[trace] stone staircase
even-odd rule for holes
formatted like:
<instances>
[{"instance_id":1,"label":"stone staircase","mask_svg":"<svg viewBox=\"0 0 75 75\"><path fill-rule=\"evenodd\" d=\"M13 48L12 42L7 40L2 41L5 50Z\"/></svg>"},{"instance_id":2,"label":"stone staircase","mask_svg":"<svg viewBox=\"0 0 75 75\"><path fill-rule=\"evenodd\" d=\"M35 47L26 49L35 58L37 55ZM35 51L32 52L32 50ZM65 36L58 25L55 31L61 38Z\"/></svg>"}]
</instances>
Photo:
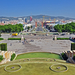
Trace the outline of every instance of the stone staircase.
<instances>
[{"instance_id":1,"label":"stone staircase","mask_svg":"<svg viewBox=\"0 0 75 75\"><path fill-rule=\"evenodd\" d=\"M71 57L66 60L72 63L75 64L75 61L71 58L73 57Z\"/></svg>"},{"instance_id":2,"label":"stone staircase","mask_svg":"<svg viewBox=\"0 0 75 75\"><path fill-rule=\"evenodd\" d=\"M4 58L0 63L0 64L4 64L10 61L11 60L7 59Z\"/></svg>"},{"instance_id":3,"label":"stone staircase","mask_svg":"<svg viewBox=\"0 0 75 75\"><path fill-rule=\"evenodd\" d=\"M26 46L22 49L19 49L15 51L16 54L20 54L30 52L42 52L41 48L38 46L32 45L28 42L26 42L22 45Z\"/></svg>"},{"instance_id":4,"label":"stone staircase","mask_svg":"<svg viewBox=\"0 0 75 75\"><path fill-rule=\"evenodd\" d=\"M32 45L28 42L26 42L25 45L27 51L41 51L41 48L38 46Z\"/></svg>"}]
</instances>

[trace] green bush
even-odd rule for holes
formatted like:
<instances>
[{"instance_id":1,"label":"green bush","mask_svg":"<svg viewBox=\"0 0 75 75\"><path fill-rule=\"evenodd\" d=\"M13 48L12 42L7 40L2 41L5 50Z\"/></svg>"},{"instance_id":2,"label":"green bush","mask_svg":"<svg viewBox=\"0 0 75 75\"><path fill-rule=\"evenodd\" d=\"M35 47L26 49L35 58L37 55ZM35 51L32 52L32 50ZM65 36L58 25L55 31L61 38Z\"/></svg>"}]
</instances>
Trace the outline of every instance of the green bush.
<instances>
[{"instance_id":1,"label":"green bush","mask_svg":"<svg viewBox=\"0 0 75 75\"><path fill-rule=\"evenodd\" d=\"M1 34L0 32L0 36L1 38Z\"/></svg>"},{"instance_id":2,"label":"green bush","mask_svg":"<svg viewBox=\"0 0 75 75\"><path fill-rule=\"evenodd\" d=\"M2 38L0 38L0 40L5 40Z\"/></svg>"},{"instance_id":3,"label":"green bush","mask_svg":"<svg viewBox=\"0 0 75 75\"><path fill-rule=\"evenodd\" d=\"M65 53L63 53L61 54L64 60L67 60L68 58Z\"/></svg>"},{"instance_id":4,"label":"green bush","mask_svg":"<svg viewBox=\"0 0 75 75\"><path fill-rule=\"evenodd\" d=\"M75 60L75 55L74 53L73 60Z\"/></svg>"},{"instance_id":5,"label":"green bush","mask_svg":"<svg viewBox=\"0 0 75 75\"><path fill-rule=\"evenodd\" d=\"M0 60L3 60L3 55L0 55Z\"/></svg>"},{"instance_id":6,"label":"green bush","mask_svg":"<svg viewBox=\"0 0 75 75\"><path fill-rule=\"evenodd\" d=\"M2 43L1 46L1 50L3 51L7 51L7 43Z\"/></svg>"},{"instance_id":7,"label":"green bush","mask_svg":"<svg viewBox=\"0 0 75 75\"><path fill-rule=\"evenodd\" d=\"M8 38L8 40L21 40L21 38Z\"/></svg>"},{"instance_id":8,"label":"green bush","mask_svg":"<svg viewBox=\"0 0 75 75\"><path fill-rule=\"evenodd\" d=\"M16 54L14 52L11 56L11 61L15 58Z\"/></svg>"},{"instance_id":9,"label":"green bush","mask_svg":"<svg viewBox=\"0 0 75 75\"><path fill-rule=\"evenodd\" d=\"M0 61L4 60L3 59L3 56L1 54L0 56Z\"/></svg>"},{"instance_id":10,"label":"green bush","mask_svg":"<svg viewBox=\"0 0 75 75\"><path fill-rule=\"evenodd\" d=\"M57 40L69 40L69 38L57 38Z\"/></svg>"},{"instance_id":11,"label":"green bush","mask_svg":"<svg viewBox=\"0 0 75 75\"><path fill-rule=\"evenodd\" d=\"M1 43L0 45L0 51L1 49Z\"/></svg>"},{"instance_id":12,"label":"green bush","mask_svg":"<svg viewBox=\"0 0 75 75\"><path fill-rule=\"evenodd\" d=\"M75 50L75 43L71 43L71 50Z\"/></svg>"},{"instance_id":13,"label":"green bush","mask_svg":"<svg viewBox=\"0 0 75 75\"><path fill-rule=\"evenodd\" d=\"M55 33L52 35L59 35L59 33Z\"/></svg>"},{"instance_id":14,"label":"green bush","mask_svg":"<svg viewBox=\"0 0 75 75\"><path fill-rule=\"evenodd\" d=\"M54 41L54 38L53 39Z\"/></svg>"}]
</instances>

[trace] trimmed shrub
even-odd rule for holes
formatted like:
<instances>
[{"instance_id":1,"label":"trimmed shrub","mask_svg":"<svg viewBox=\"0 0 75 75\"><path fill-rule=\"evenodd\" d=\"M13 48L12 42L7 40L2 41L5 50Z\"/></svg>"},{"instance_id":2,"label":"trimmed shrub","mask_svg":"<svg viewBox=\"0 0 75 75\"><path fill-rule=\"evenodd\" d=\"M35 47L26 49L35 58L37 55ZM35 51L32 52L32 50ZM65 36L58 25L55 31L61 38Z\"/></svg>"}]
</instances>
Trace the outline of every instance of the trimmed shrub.
<instances>
[{"instance_id":1,"label":"trimmed shrub","mask_svg":"<svg viewBox=\"0 0 75 75\"><path fill-rule=\"evenodd\" d=\"M54 38L53 39L54 41Z\"/></svg>"},{"instance_id":2,"label":"trimmed shrub","mask_svg":"<svg viewBox=\"0 0 75 75\"><path fill-rule=\"evenodd\" d=\"M0 38L1 36L1 30L0 32Z\"/></svg>"},{"instance_id":3,"label":"trimmed shrub","mask_svg":"<svg viewBox=\"0 0 75 75\"><path fill-rule=\"evenodd\" d=\"M0 55L0 60L3 60L3 55Z\"/></svg>"},{"instance_id":4,"label":"trimmed shrub","mask_svg":"<svg viewBox=\"0 0 75 75\"><path fill-rule=\"evenodd\" d=\"M1 49L1 43L0 45L0 51Z\"/></svg>"},{"instance_id":5,"label":"trimmed shrub","mask_svg":"<svg viewBox=\"0 0 75 75\"><path fill-rule=\"evenodd\" d=\"M1 46L1 50L3 51L7 51L7 43L2 43Z\"/></svg>"},{"instance_id":6,"label":"trimmed shrub","mask_svg":"<svg viewBox=\"0 0 75 75\"><path fill-rule=\"evenodd\" d=\"M10 58L11 61L15 58L16 54L14 52L11 56L11 60Z\"/></svg>"},{"instance_id":7,"label":"trimmed shrub","mask_svg":"<svg viewBox=\"0 0 75 75\"><path fill-rule=\"evenodd\" d=\"M67 60L68 58L65 53L63 53L61 54L64 60Z\"/></svg>"},{"instance_id":8,"label":"trimmed shrub","mask_svg":"<svg viewBox=\"0 0 75 75\"><path fill-rule=\"evenodd\" d=\"M71 40L68 38L57 38L57 40Z\"/></svg>"},{"instance_id":9,"label":"trimmed shrub","mask_svg":"<svg viewBox=\"0 0 75 75\"><path fill-rule=\"evenodd\" d=\"M59 35L59 33L55 33L52 35Z\"/></svg>"},{"instance_id":10,"label":"trimmed shrub","mask_svg":"<svg viewBox=\"0 0 75 75\"><path fill-rule=\"evenodd\" d=\"M21 38L8 38L8 40L21 40Z\"/></svg>"},{"instance_id":11,"label":"trimmed shrub","mask_svg":"<svg viewBox=\"0 0 75 75\"><path fill-rule=\"evenodd\" d=\"M75 55L74 53L73 60L75 60Z\"/></svg>"},{"instance_id":12,"label":"trimmed shrub","mask_svg":"<svg viewBox=\"0 0 75 75\"><path fill-rule=\"evenodd\" d=\"M0 40L5 40L2 38L0 38Z\"/></svg>"},{"instance_id":13,"label":"trimmed shrub","mask_svg":"<svg viewBox=\"0 0 75 75\"><path fill-rule=\"evenodd\" d=\"M1 38L1 33L0 36Z\"/></svg>"},{"instance_id":14,"label":"trimmed shrub","mask_svg":"<svg viewBox=\"0 0 75 75\"><path fill-rule=\"evenodd\" d=\"M75 43L71 43L71 50L75 50Z\"/></svg>"},{"instance_id":15,"label":"trimmed shrub","mask_svg":"<svg viewBox=\"0 0 75 75\"><path fill-rule=\"evenodd\" d=\"M3 59L3 55L0 55L0 61L4 60Z\"/></svg>"}]
</instances>

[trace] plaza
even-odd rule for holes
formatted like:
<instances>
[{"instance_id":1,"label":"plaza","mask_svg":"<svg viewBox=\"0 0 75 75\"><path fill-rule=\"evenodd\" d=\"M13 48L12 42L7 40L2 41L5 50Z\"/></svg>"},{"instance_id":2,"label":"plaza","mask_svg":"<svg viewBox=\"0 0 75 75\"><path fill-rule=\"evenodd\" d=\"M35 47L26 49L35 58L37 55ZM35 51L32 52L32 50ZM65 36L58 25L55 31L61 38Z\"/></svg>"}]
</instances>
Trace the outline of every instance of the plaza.
<instances>
[{"instance_id":1,"label":"plaza","mask_svg":"<svg viewBox=\"0 0 75 75\"><path fill-rule=\"evenodd\" d=\"M23 35L24 38L28 41L23 44L24 43L22 43L18 40L4 40L0 41L0 43L7 43L7 50L10 51L15 51L16 54L20 54L30 52L51 52L59 54L63 52L64 51L70 51L71 49L71 43L73 43L73 41L67 40L53 40L54 35L43 36L41 35L42 36L36 35L37 36L32 35L34 36L28 35ZM61 36L58 35L57 37L69 37L69 35ZM19 35L14 38L18 38L16 37L20 38L22 37L22 36L22 35ZM8 35L6 37L7 39L12 36ZM2 38L4 36L3 34ZM31 41L32 39L33 41L34 42Z\"/></svg>"}]
</instances>

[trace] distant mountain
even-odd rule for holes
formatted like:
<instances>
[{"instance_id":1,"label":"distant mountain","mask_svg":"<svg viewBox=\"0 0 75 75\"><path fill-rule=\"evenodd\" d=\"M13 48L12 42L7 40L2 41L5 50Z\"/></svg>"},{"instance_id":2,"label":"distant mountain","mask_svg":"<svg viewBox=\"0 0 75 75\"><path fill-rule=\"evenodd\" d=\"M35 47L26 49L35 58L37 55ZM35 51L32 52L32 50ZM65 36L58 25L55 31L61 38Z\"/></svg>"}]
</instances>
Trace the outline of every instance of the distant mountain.
<instances>
[{"instance_id":1,"label":"distant mountain","mask_svg":"<svg viewBox=\"0 0 75 75\"><path fill-rule=\"evenodd\" d=\"M75 21L75 18L72 18L60 16L55 17L55 16L42 15L37 15L35 16L31 16L35 19L39 19L44 17L43 16L46 18L44 19L50 19L48 18L55 19L62 19L67 20L74 19Z\"/></svg>"},{"instance_id":2,"label":"distant mountain","mask_svg":"<svg viewBox=\"0 0 75 75\"><path fill-rule=\"evenodd\" d=\"M32 18L35 19L43 19L43 16L45 16L45 19L50 19L48 18L53 19L60 19L68 20L72 19L70 20L75 20L75 18L71 18L60 16L55 17L55 16L42 15L32 15ZM30 17L31 16L24 16L22 17L0 17L0 21L5 21L14 20L18 20L18 18L23 18L21 19L27 18L29 21Z\"/></svg>"}]
</instances>

